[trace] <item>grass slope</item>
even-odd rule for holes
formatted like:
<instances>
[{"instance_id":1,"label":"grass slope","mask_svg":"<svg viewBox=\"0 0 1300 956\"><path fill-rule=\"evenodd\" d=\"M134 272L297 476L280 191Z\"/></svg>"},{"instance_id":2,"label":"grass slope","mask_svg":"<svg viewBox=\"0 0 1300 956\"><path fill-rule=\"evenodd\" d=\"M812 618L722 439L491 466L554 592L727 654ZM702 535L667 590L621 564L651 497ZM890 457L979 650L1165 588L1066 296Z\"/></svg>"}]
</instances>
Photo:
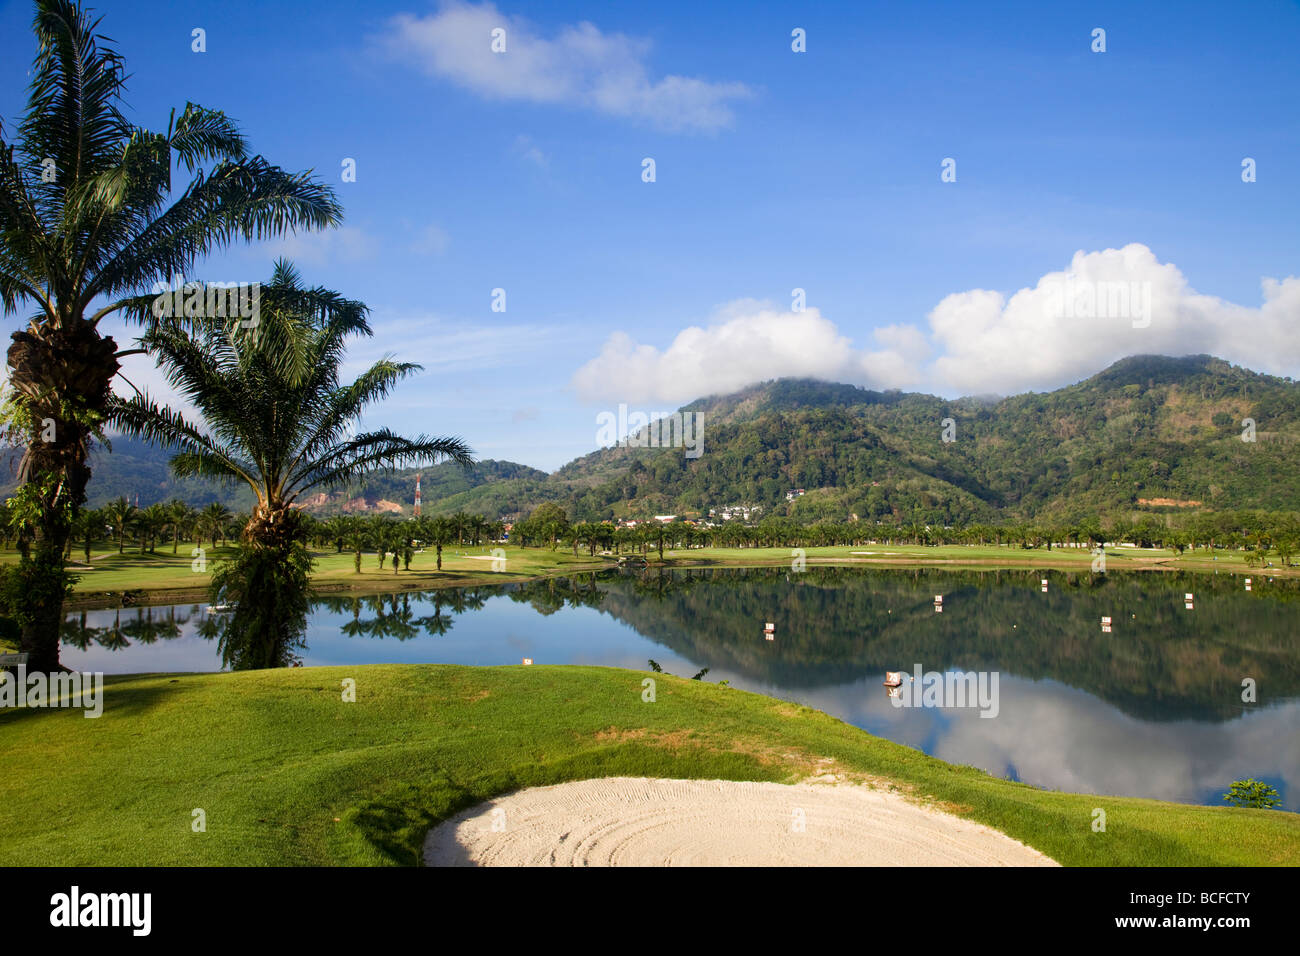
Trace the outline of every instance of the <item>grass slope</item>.
<instances>
[{"instance_id":1,"label":"grass slope","mask_svg":"<svg viewBox=\"0 0 1300 956\"><path fill-rule=\"evenodd\" d=\"M791 781L828 771L898 789L1004 831L1067 865L1219 865L1300 863L1300 815L1051 792L949 764L858 730L818 711L730 688L656 674L657 702L642 702L643 673L619 669L557 666L475 668L444 665L377 665L201 675L137 675L108 679L104 716L92 721L75 710L0 711L0 865L415 864L427 827L468 805L517 788L609 775ZM356 680L356 703L343 702L340 687L345 677ZM1107 811L1106 833L1092 832L1093 809ZM206 812L206 832L192 832L192 810Z\"/></svg>"}]
</instances>

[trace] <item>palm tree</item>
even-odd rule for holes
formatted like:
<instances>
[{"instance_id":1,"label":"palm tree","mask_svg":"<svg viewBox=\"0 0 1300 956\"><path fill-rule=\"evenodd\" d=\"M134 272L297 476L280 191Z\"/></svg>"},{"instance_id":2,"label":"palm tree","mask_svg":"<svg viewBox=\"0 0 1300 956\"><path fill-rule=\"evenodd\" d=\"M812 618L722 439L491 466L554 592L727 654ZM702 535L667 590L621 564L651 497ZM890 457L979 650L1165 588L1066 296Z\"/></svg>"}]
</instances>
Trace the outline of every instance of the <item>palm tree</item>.
<instances>
[{"instance_id":1,"label":"palm tree","mask_svg":"<svg viewBox=\"0 0 1300 956\"><path fill-rule=\"evenodd\" d=\"M349 515L340 519L343 523L348 544L354 553L354 565L355 573L361 573L362 553L369 540L369 525L363 518L353 515Z\"/></svg>"},{"instance_id":2,"label":"palm tree","mask_svg":"<svg viewBox=\"0 0 1300 956\"><path fill-rule=\"evenodd\" d=\"M178 499L173 499L167 507L167 516L172 532L173 554L177 553L179 540L183 529L191 520L193 511L188 504Z\"/></svg>"},{"instance_id":3,"label":"palm tree","mask_svg":"<svg viewBox=\"0 0 1300 956\"><path fill-rule=\"evenodd\" d=\"M212 502L199 513L200 538L207 537L211 539L213 551L218 547L218 538L224 539L226 529L232 517L228 509L219 502Z\"/></svg>"},{"instance_id":4,"label":"palm tree","mask_svg":"<svg viewBox=\"0 0 1300 956\"><path fill-rule=\"evenodd\" d=\"M384 357L347 385L339 379L348 337L371 334L365 306L328 290L304 287L294 267L282 260L262 290L260 321L254 325L209 318L161 317L142 338L172 385L202 416L202 426L140 394L115 401L111 420L127 434L181 449L170 462L177 477L217 477L245 483L257 502L243 533L239 557L213 573L215 595L238 602L222 636L223 660L234 667L280 666L292 661L305 626L311 558L303 544L305 525L295 503L304 493L353 481L376 469L431 463L447 457L468 468L473 462L469 447L458 437L400 437L384 427L362 432L355 426L369 405L386 397L396 385L421 367Z\"/></svg>"},{"instance_id":5,"label":"palm tree","mask_svg":"<svg viewBox=\"0 0 1300 956\"><path fill-rule=\"evenodd\" d=\"M148 551L153 552L159 533L166 527L168 519L168 511L162 504L154 503L141 510L139 524L141 547L141 553L144 553L147 541Z\"/></svg>"},{"instance_id":6,"label":"palm tree","mask_svg":"<svg viewBox=\"0 0 1300 956\"><path fill-rule=\"evenodd\" d=\"M427 544L432 543L436 549L436 570L442 571L442 556L443 548L450 540L452 533L451 522L444 516L422 516L417 526L419 537Z\"/></svg>"},{"instance_id":7,"label":"palm tree","mask_svg":"<svg viewBox=\"0 0 1300 956\"><path fill-rule=\"evenodd\" d=\"M85 563L89 564L91 560L92 545L95 538L103 533L105 522L105 516L101 511L83 508L78 514L74 523L74 530L76 535L82 543Z\"/></svg>"},{"instance_id":8,"label":"palm tree","mask_svg":"<svg viewBox=\"0 0 1300 956\"><path fill-rule=\"evenodd\" d=\"M122 352L98 327L103 317L128 307L142 292L188 272L196 260L239 239L249 240L338 224L342 214L332 191L306 174L290 174L249 153L244 137L225 114L190 103L160 133L132 124L121 110L126 75L122 57L98 34L99 22L73 0L37 0L33 28L38 42L26 110L10 143L0 128L0 305L7 316L28 303L36 312L14 336L7 354L10 384L5 419L12 440L26 448L19 468L20 498L34 545L20 563L24 592L21 644L33 672L57 669L62 605L71 583L62 561L74 514L85 501L90 444L105 423Z\"/></svg>"},{"instance_id":9,"label":"palm tree","mask_svg":"<svg viewBox=\"0 0 1300 956\"><path fill-rule=\"evenodd\" d=\"M107 520L116 533L119 547L119 554L123 553L125 533L132 527L137 509L124 496L120 496L115 500L109 503L104 510Z\"/></svg>"}]
</instances>

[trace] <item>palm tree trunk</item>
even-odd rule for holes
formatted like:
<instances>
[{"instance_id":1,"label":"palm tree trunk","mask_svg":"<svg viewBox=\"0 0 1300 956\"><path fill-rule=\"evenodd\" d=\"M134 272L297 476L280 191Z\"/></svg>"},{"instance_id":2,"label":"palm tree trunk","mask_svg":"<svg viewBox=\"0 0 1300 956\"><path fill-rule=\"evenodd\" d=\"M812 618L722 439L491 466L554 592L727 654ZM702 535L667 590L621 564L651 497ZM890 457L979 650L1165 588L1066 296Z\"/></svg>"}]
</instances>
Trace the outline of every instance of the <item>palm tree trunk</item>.
<instances>
[{"instance_id":1,"label":"palm tree trunk","mask_svg":"<svg viewBox=\"0 0 1300 956\"><path fill-rule=\"evenodd\" d=\"M22 560L25 587L21 650L27 653L29 672L59 670L59 647L63 601L69 586L63 557L71 537L74 513L83 505L90 472L87 462L92 426L103 419L110 393L110 383L118 368L115 343L77 315L63 315L59 325L31 327L14 333L7 355L11 386L36 424L20 467L21 493L38 507L30 556Z\"/></svg>"}]
</instances>

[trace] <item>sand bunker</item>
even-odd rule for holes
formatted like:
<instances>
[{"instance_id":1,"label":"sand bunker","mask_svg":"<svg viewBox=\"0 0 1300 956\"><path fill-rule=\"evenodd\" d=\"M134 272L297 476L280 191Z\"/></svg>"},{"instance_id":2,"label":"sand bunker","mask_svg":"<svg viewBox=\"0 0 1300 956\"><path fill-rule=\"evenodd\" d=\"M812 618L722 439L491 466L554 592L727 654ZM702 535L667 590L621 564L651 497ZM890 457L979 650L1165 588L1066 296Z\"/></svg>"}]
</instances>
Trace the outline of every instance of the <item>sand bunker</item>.
<instances>
[{"instance_id":1,"label":"sand bunker","mask_svg":"<svg viewBox=\"0 0 1300 956\"><path fill-rule=\"evenodd\" d=\"M429 831L423 853L426 865L551 866L772 865L933 866L1057 865L1048 857L988 827L908 802L900 796L857 785L802 784L793 786L769 783L618 778L603 778L519 791L467 810Z\"/></svg>"}]
</instances>

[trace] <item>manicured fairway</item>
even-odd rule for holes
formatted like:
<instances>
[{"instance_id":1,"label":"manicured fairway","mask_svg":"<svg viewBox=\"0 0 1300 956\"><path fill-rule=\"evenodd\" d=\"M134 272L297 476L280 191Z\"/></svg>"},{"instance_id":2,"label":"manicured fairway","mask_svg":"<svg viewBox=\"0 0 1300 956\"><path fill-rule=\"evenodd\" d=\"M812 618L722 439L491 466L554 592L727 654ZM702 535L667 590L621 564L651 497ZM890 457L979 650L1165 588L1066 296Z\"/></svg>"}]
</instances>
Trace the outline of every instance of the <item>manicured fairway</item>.
<instances>
[{"instance_id":1,"label":"manicured fairway","mask_svg":"<svg viewBox=\"0 0 1300 956\"><path fill-rule=\"evenodd\" d=\"M952 765L865 733L817 711L731 688L656 674L656 701L642 701L644 673L618 669L560 666L473 668L444 665L375 665L196 675L149 675L109 678L103 717L87 720L79 710L0 710L0 865L414 864L427 827L462 807L516 788L610 775L791 782L824 773L898 789L1003 831L1067 865L1300 864L1300 814L1179 805L1146 800L1049 792ZM1094 808L1106 811L1106 832L1093 832ZM355 679L356 702L342 700L343 680ZM195 809L205 812L206 833L192 830Z\"/></svg>"}]
</instances>

